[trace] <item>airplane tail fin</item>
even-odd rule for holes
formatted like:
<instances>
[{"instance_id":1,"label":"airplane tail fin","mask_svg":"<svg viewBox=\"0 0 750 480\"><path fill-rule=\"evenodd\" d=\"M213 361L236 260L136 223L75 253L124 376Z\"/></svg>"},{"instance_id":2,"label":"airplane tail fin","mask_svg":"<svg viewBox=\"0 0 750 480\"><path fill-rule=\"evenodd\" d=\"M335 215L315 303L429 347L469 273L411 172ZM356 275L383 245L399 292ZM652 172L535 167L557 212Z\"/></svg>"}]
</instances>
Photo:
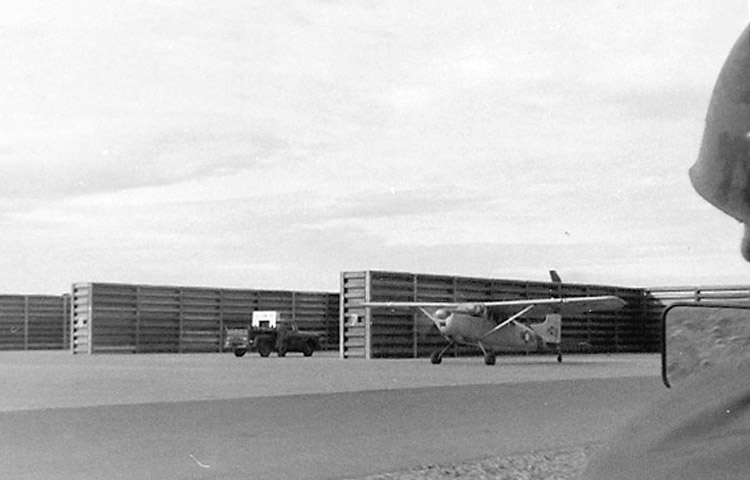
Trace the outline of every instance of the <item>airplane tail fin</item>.
<instances>
[{"instance_id":1,"label":"airplane tail fin","mask_svg":"<svg viewBox=\"0 0 750 480\"><path fill-rule=\"evenodd\" d=\"M562 324L561 319L562 321L561 315L556 313L551 313L546 315L545 321L540 324L530 326L535 333L541 337L544 342L549 343L557 344L561 343Z\"/></svg>"},{"instance_id":2,"label":"airplane tail fin","mask_svg":"<svg viewBox=\"0 0 750 480\"><path fill-rule=\"evenodd\" d=\"M555 283L562 283L561 279L557 272L554 270L550 270L549 272L551 279L552 282Z\"/></svg>"}]
</instances>

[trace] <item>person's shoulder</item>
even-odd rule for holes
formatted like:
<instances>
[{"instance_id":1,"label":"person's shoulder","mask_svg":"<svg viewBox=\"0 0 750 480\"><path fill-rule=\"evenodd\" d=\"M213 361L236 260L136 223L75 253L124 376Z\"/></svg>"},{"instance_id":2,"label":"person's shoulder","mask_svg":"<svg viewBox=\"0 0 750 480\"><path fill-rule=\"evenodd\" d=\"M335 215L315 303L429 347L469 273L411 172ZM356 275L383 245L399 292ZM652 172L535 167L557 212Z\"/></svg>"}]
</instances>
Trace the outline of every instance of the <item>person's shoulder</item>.
<instances>
[{"instance_id":1,"label":"person's shoulder","mask_svg":"<svg viewBox=\"0 0 750 480\"><path fill-rule=\"evenodd\" d=\"M613 438L592 460L583 475L581 480L662 479L706 480L715 478L745 480L750 478L750 365L741 368L707 369L683 384L672 389Z\"/></svg>"}]
</instances>

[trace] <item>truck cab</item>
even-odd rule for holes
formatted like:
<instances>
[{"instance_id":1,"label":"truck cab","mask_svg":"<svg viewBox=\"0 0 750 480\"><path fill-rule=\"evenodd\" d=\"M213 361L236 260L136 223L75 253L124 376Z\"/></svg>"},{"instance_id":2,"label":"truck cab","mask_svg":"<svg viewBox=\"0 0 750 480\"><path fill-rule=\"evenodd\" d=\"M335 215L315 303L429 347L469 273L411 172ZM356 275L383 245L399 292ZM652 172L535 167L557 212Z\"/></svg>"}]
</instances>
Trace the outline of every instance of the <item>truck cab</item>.
<instances>
[{"instance_id":1,"label":"truck cab","mask_svg":"<svg viewBox=\"0 0 750 480\"><path fill-rule=\"evenodd\" d=\"M254 311L252 316L250 327L239 329L227 329L227 335L226 344L238 358L244 356L249 350L254 349L263 357L268 357L272 351L276 351L279 357L284 357L289 352L301 352L305 356L311 356L315 350L320 348L321 344L320 337L318 333L300 331L294 321L288 320L282 320L280 313L275 311Z\"/></svg>"}]
</instances>

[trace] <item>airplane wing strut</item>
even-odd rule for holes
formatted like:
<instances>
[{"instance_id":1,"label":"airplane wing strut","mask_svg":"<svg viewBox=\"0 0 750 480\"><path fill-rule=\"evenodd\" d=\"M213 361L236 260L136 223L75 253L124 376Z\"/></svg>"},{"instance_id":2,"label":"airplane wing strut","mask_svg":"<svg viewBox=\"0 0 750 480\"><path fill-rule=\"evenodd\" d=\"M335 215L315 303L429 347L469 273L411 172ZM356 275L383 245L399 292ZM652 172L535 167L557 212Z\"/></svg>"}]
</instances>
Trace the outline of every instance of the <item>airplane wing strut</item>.
<instances>
[{"instance_id":1,"label":"airplane wing strut","mask_svg":"<svg viewBox=\"0 0 750 480\"><path fill-rule=\"evenodd\" d=\"M530 305L520 311L499 324L489 331L482 336L482 338L486 338L486 337L503 328L535 307L535 305Z\"/></svg>"},{"instance_id":2,"label":"airplane wing strut","mask_svg":"<svg viewBox=\"0 0 750 480\"><path fill-rule=\"evenodd\" d=\"M423 307L416 307L428 318L429 318L438 329L438 330L442 327L440 320L434 315L430 311Z\"/></svg>"}]
</instances>

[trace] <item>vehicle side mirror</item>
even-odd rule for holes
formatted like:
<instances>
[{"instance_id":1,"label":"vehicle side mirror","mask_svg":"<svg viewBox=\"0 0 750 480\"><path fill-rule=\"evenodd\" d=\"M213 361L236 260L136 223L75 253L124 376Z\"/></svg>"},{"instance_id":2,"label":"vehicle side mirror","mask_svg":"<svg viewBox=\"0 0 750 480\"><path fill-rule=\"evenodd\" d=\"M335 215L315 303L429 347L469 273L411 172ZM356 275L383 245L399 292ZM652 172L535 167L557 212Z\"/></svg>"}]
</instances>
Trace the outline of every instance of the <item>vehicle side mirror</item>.
<instances>
[{"instance_id":1,"label":"vehicle side mirror","mask_svg":"<svg viewBox=\"0 0 750 480\"><path fill-rule=\"evenodd\" d=\"M673 304L666 308L662 315L662 377L665 385L669 387L699 371L717 367L737 367L741 364L750 362L750 304L733 303L683 302Z\"/></svg>"}]
</instances>

